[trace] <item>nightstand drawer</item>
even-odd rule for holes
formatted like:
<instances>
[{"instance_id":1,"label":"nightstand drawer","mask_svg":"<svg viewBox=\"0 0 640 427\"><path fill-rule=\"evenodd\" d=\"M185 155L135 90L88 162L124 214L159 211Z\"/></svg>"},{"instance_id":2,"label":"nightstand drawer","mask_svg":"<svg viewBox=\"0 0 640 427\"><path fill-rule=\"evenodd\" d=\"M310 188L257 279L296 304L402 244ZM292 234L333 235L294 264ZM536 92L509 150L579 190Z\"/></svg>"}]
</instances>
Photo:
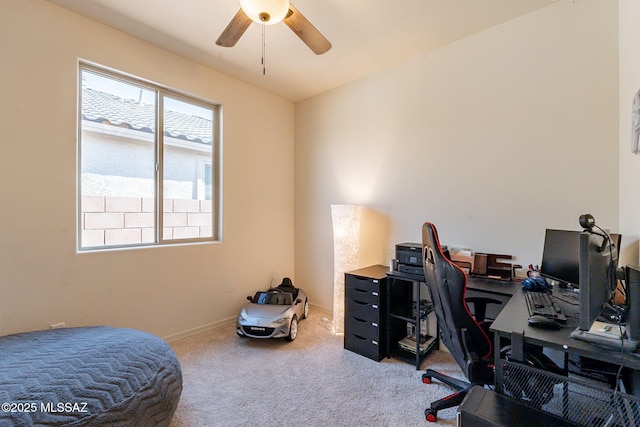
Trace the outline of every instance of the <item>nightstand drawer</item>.
<instances>
[{"instance_id":1,"label":"nightstand drawer","mask_svg":"<svg viewBox=\"0 0 640 427\"><path fill-rule=\"evenodd\" d=\"M371 278L358 276L354 275L346 274L345 287L350 288L356 289L363 292L380 292L380 284L378 279L373 279Z\"/></svg>"},{"instance_id":2,"label":"nightstand drawer","mask_svg":"<svg viewBox=\"0 0 640 427\"><path fill-rule=\"evenodd\" d=\"M354 317L367 321L379 323L380 321L380 311L381 309L377 303L369 303L363 302L347 299L345 309L345 318L349 318Z\"/></svg>"},{"instance_id":3,"label":"nightstand drawer","mask_svg":"<svg viewBox=\"0 0 640 427\"><path fill-rule=\"evenodd\" d=\"M379 323L366 320L355 317L350 317L345 319L345 329L354 334L360 336L374 340L380 340L381 336L380 331L380 327Z\"/></svg>"},{"instance_id":4,"label":"nightstand drawer","mask_svg":"<svg viewBox=\"0 0 640 427\"><path fill-rule=\"evenodd\" d=\"M368 338L349 332L350 333L345 332L344 341L344 348L371 359L379 361L385 356L382 348L382 343L377 340Z\"/></svg>"},{"instance_id":5,"label":"nightstand drawer","mask_svg":"<svg viewBox=\"0 0 640 427\"><path fill-rule=\"evenodd\" d=\"M345 290L345 297L356 301L375 304L378 304L380 300L379 291L375 290L365 290L360 288L350 287L346 287Z\"/></svg>"}]
</instances>

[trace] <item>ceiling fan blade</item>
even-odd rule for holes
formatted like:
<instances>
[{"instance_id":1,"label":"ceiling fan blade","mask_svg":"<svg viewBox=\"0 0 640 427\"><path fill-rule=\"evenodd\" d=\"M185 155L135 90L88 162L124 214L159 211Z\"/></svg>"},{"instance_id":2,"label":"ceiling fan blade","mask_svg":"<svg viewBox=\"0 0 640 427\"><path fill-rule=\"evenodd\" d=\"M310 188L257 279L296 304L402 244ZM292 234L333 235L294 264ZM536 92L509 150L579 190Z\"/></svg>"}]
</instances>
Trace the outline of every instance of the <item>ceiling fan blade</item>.
<instances>
[{"instance_id":1,"label":"ceiling fan blade","mask_svg":"<svg viewBox=\"0 0 640 427\"><path fill-rule=\"evenodd\" d=\"M332 45L296 8L291 3L290 5L289 12L284 19L284 23L316 54L319 55L324 53L331 49Z\"/></svg>"},{"instance_id":2,"label":"ceiling fan blade","mask_svg":"<svg viewBox=\"0 0 640 427\"><path fill-rule=\"evenodd\" d=\"M251 24L252 20L246 15L242 9L240 9L233 18L216 41L217 45L225 47L233 47Z\"/></svg>"}]
</instances>

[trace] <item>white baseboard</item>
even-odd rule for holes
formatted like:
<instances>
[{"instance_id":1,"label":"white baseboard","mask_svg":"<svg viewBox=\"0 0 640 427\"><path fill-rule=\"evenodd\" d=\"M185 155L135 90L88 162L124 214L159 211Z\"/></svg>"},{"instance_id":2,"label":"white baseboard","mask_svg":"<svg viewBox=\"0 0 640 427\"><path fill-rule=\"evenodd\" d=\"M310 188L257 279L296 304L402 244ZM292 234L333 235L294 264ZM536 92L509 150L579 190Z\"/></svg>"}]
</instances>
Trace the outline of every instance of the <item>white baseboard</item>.
<instances>
[{"instance_id":1,"label":"white baseboard","mask_svg":"<svg viewBox=\"0 0 640 427\"><path fill-rule=\"evenodd\" d=\"M331 317L332 319L333 311L333 310L315 304L310 302L309 304L311 309L312 308L314 311L318 311L328 315L330 319Z\"/></svg>"},{"instance_id":2,"label":"white baseboard","mask_svg":"<svg viewBox=\"0 0 640 427\"><path fill-rule=\"evenodd\" d=\"M236 315L225 319L198 327L192 329L167 336L162 338L166 342L171 342L194 335L209 330L235 323L236 319ZM322 313L327 315L330 320L332 317L332 309L328 309L324 307L311 303L310 304L310 308L314 310Z\"/></svg>"},{"instance_id":3,"label":"white baseboard","mask_svg":"<svg viewBox=\"0 0 640 427\"><path fill-rule=\"evenodd\" d=\"M232 317L228 318L215 322L195 328L182 332L163 337L164 341L169 342L188 337L202 332L235 323L236 319L236 315Z\"/></svg>"}]
</instances>

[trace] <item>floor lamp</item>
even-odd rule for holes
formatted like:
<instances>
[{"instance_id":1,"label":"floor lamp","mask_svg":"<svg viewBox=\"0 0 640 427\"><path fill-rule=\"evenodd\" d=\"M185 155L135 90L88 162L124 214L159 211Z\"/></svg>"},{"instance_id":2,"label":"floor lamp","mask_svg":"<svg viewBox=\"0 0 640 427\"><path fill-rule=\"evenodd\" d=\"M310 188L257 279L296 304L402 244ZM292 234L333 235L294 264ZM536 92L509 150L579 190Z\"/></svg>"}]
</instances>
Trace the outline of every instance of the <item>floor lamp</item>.
<instances>
[{"instance_id":1,"label":"floor lamp","mask_svg":"<svg viewBox=\"0 0 640 427\"><path fill-rule=\"evenodd\" d=\"M333 323L335 334L344 334L344 310L345 292L344 273L357 268L359 263L360 229L362 214L362 206L350 204L335 204L331 206L333 229L334 257L334 283L333 306Z\"/></svg>"}]
</instances>

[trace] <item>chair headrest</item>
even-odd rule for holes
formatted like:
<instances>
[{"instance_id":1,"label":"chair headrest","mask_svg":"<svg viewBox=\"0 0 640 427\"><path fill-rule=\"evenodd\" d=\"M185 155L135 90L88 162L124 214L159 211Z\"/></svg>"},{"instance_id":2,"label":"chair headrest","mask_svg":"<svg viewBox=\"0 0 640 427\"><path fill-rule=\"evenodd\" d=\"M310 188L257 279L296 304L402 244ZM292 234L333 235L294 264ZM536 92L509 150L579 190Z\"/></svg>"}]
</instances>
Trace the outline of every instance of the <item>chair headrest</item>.
<instances>
[{"instance_id":1,"label":"chair headrest","mask_svg":"<svg viewBox=\"0 0 640 427\"><path fill-rule=\"evenodd\" d=\"M278 286L283 286L294 287L294 286L291 279L288 277L284 277L282 280L281 284Z\"/></svg>"}]
</instances>

